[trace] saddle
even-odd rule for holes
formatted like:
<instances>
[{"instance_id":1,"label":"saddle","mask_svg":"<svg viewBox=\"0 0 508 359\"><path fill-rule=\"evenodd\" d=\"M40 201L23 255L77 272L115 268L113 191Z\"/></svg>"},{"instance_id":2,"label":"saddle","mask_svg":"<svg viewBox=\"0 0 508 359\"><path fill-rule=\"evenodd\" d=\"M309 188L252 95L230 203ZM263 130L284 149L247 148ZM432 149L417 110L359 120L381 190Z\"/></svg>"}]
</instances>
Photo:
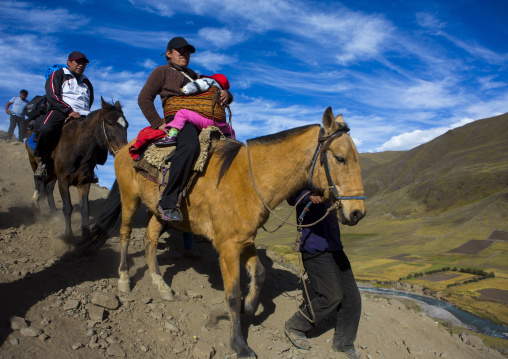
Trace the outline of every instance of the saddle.
<instances>
[{"instance_id":1,"label":"saddle","mask_svg":"<svg viewBox=\"0 0 508 359\"><path fill-rule=\"evenodd\" d=\"M159 193L161 194L167 183L167 176L173 154L177 146L162 147L158 147L153 143L148 146L143 155L139 160L133 160L132 165L139 173L149 180L159 185ZM226 138L218 128L214 126L209 126L201 131L199 135L200 148L201 148L199 156L194 166L192 174L184 190L184 196L197 174L204 171L209 158L215 149L220 140L226 140Z\"/></svg>"}]
</instances>

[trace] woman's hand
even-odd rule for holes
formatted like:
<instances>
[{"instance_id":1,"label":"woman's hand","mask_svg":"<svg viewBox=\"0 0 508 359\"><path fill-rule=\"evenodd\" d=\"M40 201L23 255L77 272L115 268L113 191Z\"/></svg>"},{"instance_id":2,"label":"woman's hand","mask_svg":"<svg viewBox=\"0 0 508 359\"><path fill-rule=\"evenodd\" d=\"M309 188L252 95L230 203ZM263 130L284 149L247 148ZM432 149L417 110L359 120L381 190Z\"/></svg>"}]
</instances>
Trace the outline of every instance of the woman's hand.
<instances>
[{"instance_id":1,"label":"woman's hand","mask_svg":"<svg viewBox=\"0 0 508 359\"><path fill-rule=\"evenodd\" d=\"M221 90L220 97L220 101L223 106L227 104L229 98L229 94L228 91L224 90Z\"/></svg>"},{"instance_id":2,"label":"woman's hand","mask_svg":"<svg viewBox=\"0 0 508 359\"><path fill-rule=\"evenodd\" d=\"M167 135L168 131L165 127L166 127L166 125L164 122L162 125L158 127L158 129L164 131Z\"/></svg>"}]
</instances>

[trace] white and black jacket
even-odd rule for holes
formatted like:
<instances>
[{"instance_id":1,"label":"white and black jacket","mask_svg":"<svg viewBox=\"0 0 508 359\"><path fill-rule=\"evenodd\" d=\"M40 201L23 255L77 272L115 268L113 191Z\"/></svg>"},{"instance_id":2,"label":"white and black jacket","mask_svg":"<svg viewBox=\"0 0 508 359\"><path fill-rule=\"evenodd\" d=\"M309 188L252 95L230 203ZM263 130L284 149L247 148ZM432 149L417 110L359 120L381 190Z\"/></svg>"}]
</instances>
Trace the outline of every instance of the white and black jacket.
<instances>
[{"instance_id":1,"label":"white and black jacket","mask_svg":"<svg viewBox=\"0 0 508 359\"><path fill-rule=\"evenodd\" d=\"M84 116L89 115L94 98L93 86L87 77L83 74L79 81L66 67L53 72L46 82L46 96L51 110L55 110L67 115L73 112L77 112Z\"/></svg>"}]
</instances>

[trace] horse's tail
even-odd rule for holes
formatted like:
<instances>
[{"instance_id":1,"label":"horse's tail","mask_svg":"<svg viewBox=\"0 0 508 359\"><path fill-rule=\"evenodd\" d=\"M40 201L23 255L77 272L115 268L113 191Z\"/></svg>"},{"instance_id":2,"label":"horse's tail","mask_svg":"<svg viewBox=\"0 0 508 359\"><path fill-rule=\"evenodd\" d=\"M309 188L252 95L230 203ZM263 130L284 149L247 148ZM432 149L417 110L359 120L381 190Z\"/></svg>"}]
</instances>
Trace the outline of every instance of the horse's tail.
<instances>
[{"instance_id":1,"label":"horse's tail","mask_svg":"<svg viewBox=\"0 0 508 359\"><path fill-rule=\"evenodd\" d=\"M117 181L115 180L106 200L106 202L97 222L93 226L90 231L90 235L82 240L79 245L82 249L81 253L84 255L90 255L96 252L112 235L118 228L120 223L122 206L121 208L121 202L120 193Z\"/></svg>"}]
</instances>

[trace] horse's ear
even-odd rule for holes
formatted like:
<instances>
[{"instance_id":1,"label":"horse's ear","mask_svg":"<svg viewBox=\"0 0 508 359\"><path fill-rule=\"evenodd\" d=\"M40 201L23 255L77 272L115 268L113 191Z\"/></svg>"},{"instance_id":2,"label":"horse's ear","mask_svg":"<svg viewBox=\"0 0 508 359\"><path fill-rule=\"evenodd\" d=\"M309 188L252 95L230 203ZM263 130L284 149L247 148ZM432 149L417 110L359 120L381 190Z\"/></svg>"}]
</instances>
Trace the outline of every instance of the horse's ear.
<instances>
[{"instance_id":1,"label":"horse's ear","mask_svg":"<svg viewBox=\"0 0 508 359\"><path fill-rule=\"evenodd\" d=\"M119 101L116 101L114 105L117 109L121 111L122 109L122 107Z\"/></svg>"},{"instance_id":2,"label":"horse's ear","mask_svg":"<svg viewBox=\"0 0 508 359\"><path fill-rule=\"evenodd\" d=\"M345 125L345 122L343 118L342 114L338 115L335 119L335 121L340 123L344 125Z\"/></svg>"},{"instance_id":3,"label":"horse's ear","mask_svg":"<svg viewBox=\"0 0 508 359\"><path fill-rule=\"evenodd\" d=\"M333 115L332 108L328 107L325 111L323 115L323 126L325 130L325 135L329 135L333 133L338 130L338 125L335 121L335 116Z\"/></svg>"},{"instance_id":4,"label":"horse's ear","mask_svg":"<svg viewBox=\"0 0 508 359\"><path fill-rule=\"evenodd\" d=\"M102 108L105 108L109 107L109 104L104 100L102 96L101 97L101 102Z\"/></svg>"}]
</instances>

